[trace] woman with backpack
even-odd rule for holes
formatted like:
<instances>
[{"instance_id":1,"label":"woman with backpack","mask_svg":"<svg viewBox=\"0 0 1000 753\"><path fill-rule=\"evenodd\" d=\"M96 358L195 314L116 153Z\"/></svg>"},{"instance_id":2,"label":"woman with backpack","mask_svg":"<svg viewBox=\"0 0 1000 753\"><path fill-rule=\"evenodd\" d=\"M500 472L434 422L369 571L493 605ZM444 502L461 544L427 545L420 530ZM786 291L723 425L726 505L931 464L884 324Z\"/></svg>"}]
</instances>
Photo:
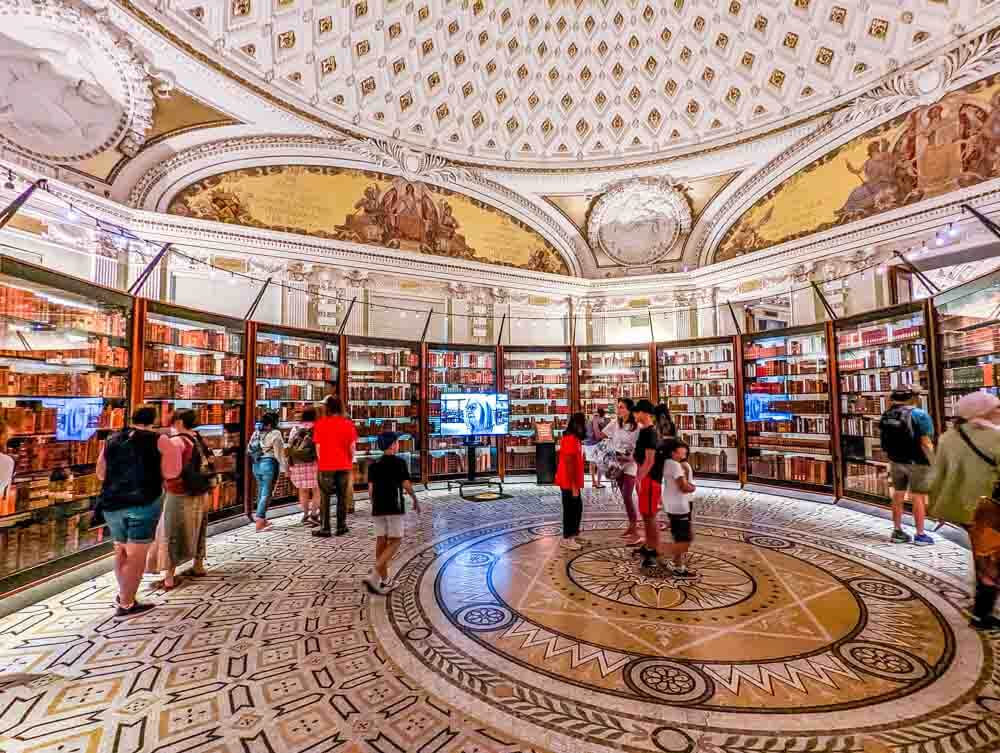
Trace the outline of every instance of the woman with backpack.
<instances>
[{"instance_id":1,"label":"woman with backpack","mask_svg":"<svg viewBox=\"0 0 1000 753\"><path fill-rule=\"evenodd\" d=\"M307 408L302 411L300 425L293 430L290 436L287 450L288 472L292 484L296 487L303 514L301 522L306 525L319 526L320 504L320 496L318 483L317 452L314 437L314 425L317 418L317 411L313 408Z\"/></svg>"},{"instance_id":2,"label":"woman with backpack","mask_svg":"<svg viewBox=\"0 0 1000 753\"><path fill-rule=\"evenodd\" d=\"M638 467L633 455L638 437L639 429L634 413L634 402L629 398L620 398L617 403L617 418L613 419L604 429L604 433L610 440L614 455L614 462L606 475L616 483L621 493L629 523L624 535L626 545L633 546L642 541L638 529L639 523L638 512L634 497Z\"/></svg>"},{"instance_id":3,"label":"woman with backpack","mask_svg":"<svg viewBox=\"0 0 1000 753\"><path fill-rule=\"evenodd\" d=\"M212 453L196 430L197 416L191 409L174 412L172 419L173 436L169 438L181 458L181 470L178 476L165 479L162 509L154 540L147 555L146 572L153 574L165 573L163 579L152 585L154 589L173 590L179 583L175 569L193 560L190 576L198 577L206 574L204 563L207 533L207 518L204 511L203 496L213 485L215 477L211 467Z\"/></svg>"},{"instance_id":4,"label":"woman with backpack","mask_svg":"<svg viewBox=\"0 0 1000 753\"><path fill-rule=\"evenodd\" d=\"M279 418L274 413L265 413L260 420L259 428L255 430L248 445L248 453L257 487L256 524L257 533L268 530L272 527L267 518L267 510L279 473L286 469L285 449L283 436L277 427Z\"/></svg>"}]
</instances>

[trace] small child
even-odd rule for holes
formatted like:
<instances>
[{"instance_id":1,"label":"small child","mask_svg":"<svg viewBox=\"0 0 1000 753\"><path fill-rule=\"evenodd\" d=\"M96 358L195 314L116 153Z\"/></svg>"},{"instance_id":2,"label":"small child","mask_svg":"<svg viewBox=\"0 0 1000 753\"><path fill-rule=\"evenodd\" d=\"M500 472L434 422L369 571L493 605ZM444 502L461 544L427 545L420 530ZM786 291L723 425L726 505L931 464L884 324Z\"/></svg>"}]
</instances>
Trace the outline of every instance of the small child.
<instances>
[{"instance_id":1,"label":"small child","mask_svg":"<svg viewBox=\"0 0 1000 753\"><path fill-rule=\"evenodd\" d=\"M421 514L421 507L413 489L406 461L396 455L399 448L398 435L394 432L388 431L380 434L377 443L383 455L368 467L368 489L376 537L376 560L373 571L363 582L372 594L387 595L394 587L388 576L388 565L400 547L404 532L405 506L403 496L404 491L411 497L416 512Z\"/></svg>"},{"instance_id":2,"label":"small child","mask_svg":"<svg viewBox=\"0 0 1000 753\"><path fill-rule=\"evenodd\" d=\"M662 501L668 517L673 541L669 548L672 559L671 565L674 577L681 578L694 578L697 574L686 567L686 556L693 538L691 515L691 497L695 490L693 472L687 460L689 446L681 440L670 438L664 442L664 452L667 458L664 463L662 490Z\"/></svg>"}]
</instances>

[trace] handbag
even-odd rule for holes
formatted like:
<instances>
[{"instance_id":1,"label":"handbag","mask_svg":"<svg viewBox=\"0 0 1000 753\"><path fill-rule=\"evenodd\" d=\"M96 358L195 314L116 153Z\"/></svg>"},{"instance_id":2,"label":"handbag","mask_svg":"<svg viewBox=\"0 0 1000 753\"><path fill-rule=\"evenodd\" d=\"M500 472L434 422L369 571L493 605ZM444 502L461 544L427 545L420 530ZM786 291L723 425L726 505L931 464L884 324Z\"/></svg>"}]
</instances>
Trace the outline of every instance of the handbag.
<instances>
[{"instance_id":1,"label":"handbag","mask_svg":"<svg viewBox=\"0 0 1000 753\"><path fill-rule=\"evenodd\" d=\"M1000 551L1000 479L996 479L990 496L981 496L974 513L973 522L969 529L969 535L975 557L983 562L977 564L977 572L992 572L996 567L996 563L992 561ZM988 455L975 445L962 426L957 426L956 429L968 447L982 460L992 467L997 468L997 461Z\"/></svg>"}]
</instances>

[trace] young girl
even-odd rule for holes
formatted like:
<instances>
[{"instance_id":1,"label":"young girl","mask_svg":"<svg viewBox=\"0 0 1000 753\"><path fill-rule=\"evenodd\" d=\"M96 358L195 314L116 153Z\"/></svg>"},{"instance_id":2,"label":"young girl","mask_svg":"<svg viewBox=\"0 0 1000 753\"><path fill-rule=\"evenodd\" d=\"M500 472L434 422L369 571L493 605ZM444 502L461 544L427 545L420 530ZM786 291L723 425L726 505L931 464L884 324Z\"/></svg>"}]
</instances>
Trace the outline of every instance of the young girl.
<instances>
[{"instance_id":1,"label":"young girl","mask_svg":"<svg viewBox=\"0 0 1000 753\"><path fill-rule=\"evenodd\" d=\"M673 542L669 547L673 576L679 578L694 578L696 573L686 567L686 556L693 538L691 515L691 496L695 491L693 472L687 460L689 445L675 438L669 438L664 443L663 450L667 458L664 463L662 487L662 502L668 516Z\"/></svg>"},{"instance_id":2,"label":"young girl","mask_svg":"<svg viewBox=\"0 0 1000 753\"><path fill-rule=\"evenodd\" d=\"M582 491L584 484L584 461L582 449L582 443L586 435L586 419L583 413L577 412L572 415L560 442L556 483L561 488L563 512L563 536L561 547L572 550L578 550L583 547L577 540L580 530L582 515Z\"/></svg>"},{"instance_id":3,"label":"young girl","mask_svg":"<svg viewBox=\"0 0 1000 753\"><path fill-rule=\"evenodd\" d=\"M630 398L620 398L617 403L617 416L604 428L604 433L610 440L616 456L622 464L623 472L616 481L622 496L628 519L628 528L624 531L625 545L632 546L639 544L642 540L638 533L639 518L634 496L638 466L633 457L639 430L633 411L634 403Z\"/></svg>"},{"instance_id":4,"label":"young girl","mask_svg":"<svg viewBox=\"0 0 1000 753\"><path fill-rule=\"evenodd\" d=\"M285 451L283 437L278 428L278 418L276 414L266 413L260 420L260 428L254 432L248 445L248 453L257 485L256 532L267 531L272 527L266 516L272 493L280 472L286 469Z\"/></svg>"}]
</instances>

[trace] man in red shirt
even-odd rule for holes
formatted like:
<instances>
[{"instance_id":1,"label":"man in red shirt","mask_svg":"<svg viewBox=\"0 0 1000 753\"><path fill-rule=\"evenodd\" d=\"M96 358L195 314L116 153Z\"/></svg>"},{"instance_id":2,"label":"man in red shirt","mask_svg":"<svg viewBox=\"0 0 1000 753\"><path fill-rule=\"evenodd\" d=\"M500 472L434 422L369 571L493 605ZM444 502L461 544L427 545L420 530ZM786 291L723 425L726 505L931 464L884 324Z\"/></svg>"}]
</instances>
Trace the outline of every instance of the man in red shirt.
<instances>
[{"instance_id":1,"label":"man in red shirt","mask_svg":"<svg viewBox=\"0 0 1000 753\"><path fill-rule=\"evenodd\" d=\"M336 535L341 536L349 533L346 521L347 512L353 501L353 467L355 446L358 436L353 421L344 415L341 399L329 395L324 402L325 414L314 426L314 442L317 446L318 458L317 462L318 480L322 498L320 527L312 532L316 536L327 537L331 536L330 499L333 494L337 494L337 524Z\"/></svg>"}]
</instances>

